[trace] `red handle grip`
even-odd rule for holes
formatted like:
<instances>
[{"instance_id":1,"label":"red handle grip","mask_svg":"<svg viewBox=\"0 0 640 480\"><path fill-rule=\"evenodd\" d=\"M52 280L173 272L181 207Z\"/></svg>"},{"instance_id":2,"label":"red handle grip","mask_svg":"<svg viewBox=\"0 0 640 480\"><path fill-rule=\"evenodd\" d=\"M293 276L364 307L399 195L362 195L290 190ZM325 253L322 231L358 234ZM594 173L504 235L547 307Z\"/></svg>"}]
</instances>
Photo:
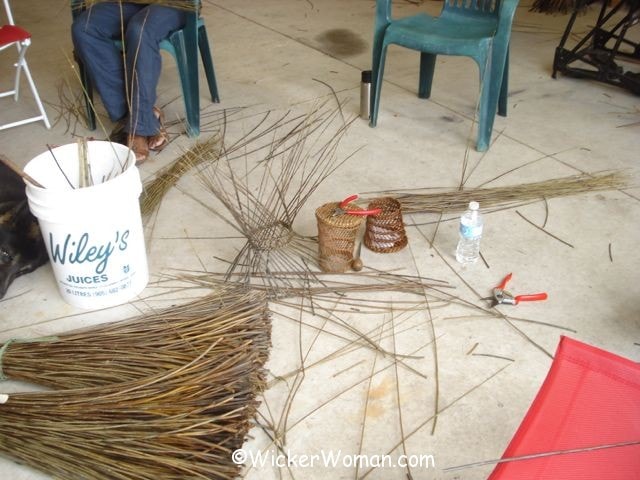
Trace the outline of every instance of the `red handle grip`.
<instances>
[{"instance_id":1,"label":"red handle grip","mask_svg":"<svg viewBox=\"0 0 640 480\"><path fill-rule=\"evenodd\" d=\"M545 300L548 298L547 293L537 293L535 294L519 295L514 298L516 305L521 301L534 301Z\"/></svg>"},{"instance_id":2,"label":"red handle grip","mask_svg":"<svg viewBox=\"0 0 640 480\"><path fill-rule=\"evenodd\" d=\"M512 273L507 274L502 281L496 288L501 290L505 290L507 283L509 282L512 277Z\"/></svg>"},{"instance_id":3,"label":"red handle grip","mask_svg":"<svg viewBox=\"0 0 640 480\"><path fill-rule=\"evenodd\" d=\"M347 214L352 215L365 216L372 215L376 215L382 212L382 208L378 208L367 210L347 210L346 208L348 204L358 199L359 197L356 193L346 198L340 202L339 207Z\"/></svg>"},{"instance_id":4,"label":"red handle grip","mask_svg":"<svg viewBox=\"0 0 640 480\"><path fill-rule=\"evenodd\" d=\"M344 210L348 204L357 199L358 199L358 197L357 193L346 198L340 202L339 207L343 209Z\"/></svg>"}]
</instances>

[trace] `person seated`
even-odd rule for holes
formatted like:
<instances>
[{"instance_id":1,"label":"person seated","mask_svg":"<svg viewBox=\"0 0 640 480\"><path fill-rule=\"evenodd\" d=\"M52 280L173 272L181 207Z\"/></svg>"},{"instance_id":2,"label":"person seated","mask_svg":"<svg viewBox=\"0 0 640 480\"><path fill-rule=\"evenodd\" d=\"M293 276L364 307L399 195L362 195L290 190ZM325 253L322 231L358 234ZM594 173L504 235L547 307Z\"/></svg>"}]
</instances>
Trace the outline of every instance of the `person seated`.
<instances>
[{"instance_id":1,"label":"person seated","mask_svg":"<svg viewBox=\"0 0 640 480\"><path fill-rule=\"evenodd\" d=\"M91 82L97 91L111 120L123 125L129 147L135 152L137 165L148 159L149 150L156 151L161 149L167 144L167 136L162 126L163 114L155 105L157 88L162 63L159 45L171 32L184 26L186 18L185 10L154 4L102 1L93 4L76 17L72 25L72 39L76 54L85 67ZM122 40L124 53L115 45L114 40Z\"/></svg>"}]
</instances>

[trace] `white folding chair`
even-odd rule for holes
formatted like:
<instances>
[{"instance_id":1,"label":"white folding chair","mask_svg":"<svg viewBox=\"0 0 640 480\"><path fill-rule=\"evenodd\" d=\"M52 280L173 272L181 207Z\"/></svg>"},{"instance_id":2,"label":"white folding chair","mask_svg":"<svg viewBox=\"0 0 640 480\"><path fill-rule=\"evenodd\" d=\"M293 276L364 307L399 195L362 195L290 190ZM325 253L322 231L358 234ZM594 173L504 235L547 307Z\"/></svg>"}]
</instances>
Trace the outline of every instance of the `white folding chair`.
<instances>
[{"instance_id":1,"label":"white folding chair","mask_svg":"<svg viewBox=\"0 0 640 480\"><path fill-rule=\"evenodd\" d=\"M18 53L18 61L14 64L16 71L14 89L4 92L0 92L0 98L13 95L16 102L19 95L20 77L21 71L24 71L41 115L10 123L0 125L0 130L42 120L45 124L46 128L50 129L50 124L29 70L25 57L28 46L31 44L31 36L29 32L15 25L9 4L9 0L3 0L5 10L8 24L0 26L0 51L10 48L13 44L17 47Z\"/></svg>"}]
</instances>

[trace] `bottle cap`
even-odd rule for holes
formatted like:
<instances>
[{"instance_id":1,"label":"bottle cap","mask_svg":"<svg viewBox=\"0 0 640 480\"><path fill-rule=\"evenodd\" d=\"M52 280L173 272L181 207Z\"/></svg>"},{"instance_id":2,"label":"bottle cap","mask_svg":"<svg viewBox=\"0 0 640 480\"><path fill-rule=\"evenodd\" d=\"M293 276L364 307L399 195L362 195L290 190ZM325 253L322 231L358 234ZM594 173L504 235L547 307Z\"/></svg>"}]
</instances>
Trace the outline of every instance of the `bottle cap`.
<instances>
[{"instance_id":1,"label":"bottle cap","mask_svg":"<svg viewBox=\"0 0 640 480\"><path fill-rule=\"evenodd\" d=\"M478 210L479 208L479 203L475 201L471 201L469 204L469 209L472 210Z\"/></svg>"},{"instance_id":2,"label":"bottle cap","mask_svg":"<svg viewBox=\"0 0 640 480\"><path fill-rule=\"evenodd\" d=\"M370 70L366 70L361 72L361 81L364 83L371 83L372 79L372 71Z\"/></svg>"}]
</instances>

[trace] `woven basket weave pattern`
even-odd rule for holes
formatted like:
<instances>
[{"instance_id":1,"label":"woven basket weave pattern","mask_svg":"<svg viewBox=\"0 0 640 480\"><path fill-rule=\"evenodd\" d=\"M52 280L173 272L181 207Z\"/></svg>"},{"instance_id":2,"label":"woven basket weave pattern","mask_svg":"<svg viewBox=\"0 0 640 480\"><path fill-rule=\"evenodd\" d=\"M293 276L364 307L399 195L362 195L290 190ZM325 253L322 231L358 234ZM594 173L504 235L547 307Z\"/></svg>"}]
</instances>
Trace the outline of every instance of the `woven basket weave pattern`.
<instances>
[{"instance_id":1,"label":"woven basket weave pattern","mask_svg":"<svg viewBox=\"0 0 640 480\"><path fill-rule=\"evenodd\" d=\"M363 220L361 216L345 214L333 216L339 205L337 201L320 206L316 211L316 215L318 227L319 259L319 266L322 271L340 273L350 270L356 237ZM344 209L353 210L363 210L355 204L347 204Z\"/></svg>"},{"instance_id":2,"label":"woven basket weave pattern","mask_svg":"<svg viewBox=\"0 0 640 480\"><path fill-rule=\"evenodd\" d=\"M382 253L390 253L398 251L405 247L408 241L404 227L400 203L396 199L389 197L383 197L372 201L368 206L368 209L382 208L381 214L367 216L364 243L366 247L375 252Z\"/></svg>"}]
</instances>

